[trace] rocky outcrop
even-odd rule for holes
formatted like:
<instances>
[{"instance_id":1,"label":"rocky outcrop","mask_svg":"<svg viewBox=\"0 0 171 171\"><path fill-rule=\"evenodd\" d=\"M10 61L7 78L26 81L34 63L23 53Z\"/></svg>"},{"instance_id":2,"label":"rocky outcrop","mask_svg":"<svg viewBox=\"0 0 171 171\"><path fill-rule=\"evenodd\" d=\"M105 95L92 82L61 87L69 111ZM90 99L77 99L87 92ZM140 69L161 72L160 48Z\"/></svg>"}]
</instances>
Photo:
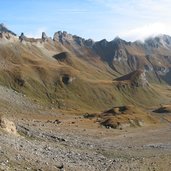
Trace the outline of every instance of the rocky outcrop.
<instances>
[{"instance_id":1,"label":"rocky outcrop","mask_svg":"<svg viewBox=\"0 0 171 171\"><path fill-rule=\"evenodd\" d=\"M84 43L87 47L92 48L95 42L94 40L90 39L87 40L86 39Z\"/></svg>"},{"instance_id":2,"label":"rocky outcrop","mask_svg":"<svg viewBox=\"0 0 171 171\"><path fill-rule=\"evenodd\" d=\"M55 33L53 37L53 40L58 42L62 43L62 44L71 42L73 38L71 34L69 34L65 31L61 32L62 31L59 31Z\"/></svg>"},{"instance_id":3,"label":"rocky outcrop","mask_svg":"<svg viewBox=\"0 0 171 171\"><path fill-rule=\"evenodd\" d=\"M19 36L20 43L21 42L27 38L25 37L24 33L20 33L22 34Z\"/></svg>"},{"instance_id":4,"label":"rocky outcrop","mask_svg":"<svg viewBox=\"0 0 171 171\"><path fill-rule=\"evenodd\" d=\"M122 88L126 88L128 86L133 88L138 87L144 87L149 85L149 84L147 80L145 72L141 70L137 70L135 71L134 71L130 73L115 79L113 80L116 81L117 81L117 86L120 90L121 86Z\"/></svg>"},{"instance_id":5,"label":"rocky outcrop","mask_svg":"<svg viewBox=\"0 0 171 171\"><path fill-rule=\"evenodd\" d=\"M0 31L1 35L3 33L9 33L14 36L16 36L16 34L8 29L6 27L4 24L0 24Z\"/></svg>"},{"instance_id":6,"label":"rocky outcrop","mask_svg":"<svg viewBox=\"0 0 171 171\"><path fill-rule=\"evenodd\" d=\"M16 34L9 30L7 28L0 24L0 39L7 40L14 40L16 35Z\"/></svg>"},{"instance_id":7,"label":"rocky outcrop","mask_svg":"<svg viewBox=\"0 0 171 171\"><path fill-rule=\"evenodd\" d=\"M91 39L86 40L86 39L80 37L75 35L69 34L65 31L61 32L62 31L59 31L55 33L53 39L53 40L63 44L67 44L76 45L84 47L92 48L92 47L94 43L95 42Z\"/></svg>"},{"instance_id":8,"label":"rocky outcrop","mask_svg":"<svg viewBox=\"0 0 171 171\"><path fill-rule=\"evenodd\" d=\"M42 32L42 40L44 43L47 39L48 38L45 32Z\"/></svg>"}]
</instances>

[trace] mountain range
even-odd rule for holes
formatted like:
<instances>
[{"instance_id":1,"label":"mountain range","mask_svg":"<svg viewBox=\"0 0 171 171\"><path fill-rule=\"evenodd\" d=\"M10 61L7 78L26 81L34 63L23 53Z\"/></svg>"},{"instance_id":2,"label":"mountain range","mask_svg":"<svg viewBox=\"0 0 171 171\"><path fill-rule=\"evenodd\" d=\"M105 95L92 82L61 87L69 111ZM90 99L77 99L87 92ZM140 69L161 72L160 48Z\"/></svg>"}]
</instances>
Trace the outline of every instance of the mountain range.
<instances>
[{"instance_id":1,"label":"mountain range","mask_svg":"<svg viewBox=\"0 0 171 171\"><path fill-rule=\"evenodd\" d=\"M128 42L117 37L111 41L104 39L100 41L87 40L78 36L59 31L54 34L53 38L48 37L44 32L41 39L28 38L22 34L19 37L14 33L1 24L0 29L0 85L8 87L18 92L22 93L32 100L38 103L67 110L82 111L100 111L105 110L113 106L120 105L131 104L148 107L157 104L170 102L171 93L169 91L171 83L171 37L167 35L159 35L154 37L150 37L143 41Z\"/></svg>"}]
</instances>

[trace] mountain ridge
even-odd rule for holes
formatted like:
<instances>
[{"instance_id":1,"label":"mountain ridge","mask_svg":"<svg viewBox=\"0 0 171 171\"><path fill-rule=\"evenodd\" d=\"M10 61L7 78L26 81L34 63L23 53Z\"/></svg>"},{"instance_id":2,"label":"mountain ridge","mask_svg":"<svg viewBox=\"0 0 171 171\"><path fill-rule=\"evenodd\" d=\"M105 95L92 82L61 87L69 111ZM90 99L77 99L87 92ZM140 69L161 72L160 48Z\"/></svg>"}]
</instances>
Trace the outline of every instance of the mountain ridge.
<instances>
[{"instance_id":1,"label":"mountain ridge","mask_svg":"<svg viewBox=\"0 0 171 171\"><path fill-rule=\"evenodd\" d=\"M98 41L94 41L91 39L85 39L75 35L70 34L65 31L59 31L54 33L53 39L47 36L44 32L42 33L42 39L28 38L22 33L19 39L22 37L26 41L35 42L39 42L49 40L52 44L54 40L54 42L58 42L65 46L71 46L68 48L72 48L73 51L78 51L78 55L84 47L89 49L89 53L94 53L101 58L102 61L107 62L110 67L114 70L120 74L126 74L135 70L141 69L147 72L155 70L155 74L160 75L166 75L170 70L171 65L170 60L171 50L171 37L167 35L162 35L147 38L144 42L134 41L136 42L128 42L118 37L114 38L112 41L108 41L105 39ZM13 34L11 35L16 36L16 34L9 30L2 24L0 24L0 28L1 34L6 33ZM123 65L127 65L124 70L120 68L119 64ZM154 65L154 56L156 52L159 53L155 57L157 60L155 58L155 67ZM163 50L167 54L160 54ZM159 57L162 56L163 60ZM9 40L9 34L8 37L6 36ZM46 39L43 37L46 36ZM0 36L3 37L3 35ZM76 50L79 49L81 50ZM167 80L169 79L164 79Z\"/></svg>"},{"instance_id":2,"label":"mountain ridge","mask_svg":"<svg viewBox=\"0 0 171 171\"><path fill-rule=\"evenodd\" d=\"M128 41L123 39L118 36L115 37L111 40L106 40L105 38L100 40L98 40L96 41L91 38L89 38L87 39L77 35L68 33L67 31L56 31L53 36L52 39L55 40L55 36L57 36L65 38L70 38L71 40L71 37L76 38L81 39L87 42L92 42L92 44L103 41L105 41L108 43L115 41L118 41L128 43L128 44L133 43L142 44L147 43L148 40L153 40L157 41L162 40L166 41L168 44L168 40L170 45L170 42L171 36L166 34L160 34L152 35L147 37L143 40ZM6 27L2 22L0 25L0 30L1 34L3 32L8 32L15 36L16 36L18 35ZM29 37L35 39L37 38L34 37ZM41 32L44 33L46 32ZM40 37L41 39L41 34ZM59 42L59 39L58 40Z\"/></svg>"},{"instance_id":3,"label":"mountain ridge","mask_svg":"<svg viewBox=\"0 0 171 171\"><path fill-rule=\"evenodd\" d=\"M10 32L2 33L2 38L0 38L0 57L1 61L0 66L0 84L11 88L18 92L25 94L32 99L42 103L47 103L51 105L63 109L86 110L103 110L113 106L113 104L119 105L134 104L142 106L147 105L158 104L160 100L159 97L162 97L164 102L169 99L166 94L156 91L156 85L161 87L163 92L164 87L170 84L171 52L171 48L165 46L161 43L161 39L153 40L159 44L156 46L145 44L138 42L126 42L118 37L111 41L104 40L96 42L90 39L86 40L78 36L59 31L55 33L53 39L42 33L42 38L37 39L24 37L24 33L19 37L12 35ZM169 45L167 37L165 37L166 45ZM8 35L7 39L3 38Z\"/></svg>"}]
</instances>

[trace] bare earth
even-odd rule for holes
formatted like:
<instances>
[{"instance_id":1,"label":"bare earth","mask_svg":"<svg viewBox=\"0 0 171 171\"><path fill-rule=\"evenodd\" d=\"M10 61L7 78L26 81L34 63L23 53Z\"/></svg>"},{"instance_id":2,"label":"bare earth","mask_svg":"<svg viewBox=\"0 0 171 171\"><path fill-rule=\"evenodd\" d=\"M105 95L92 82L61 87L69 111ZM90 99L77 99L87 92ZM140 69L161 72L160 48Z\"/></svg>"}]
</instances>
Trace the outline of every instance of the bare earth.
<instances>
[{"instance_id":1,"label":"bare earth","mask_svg":"<svg viewBox=\"0 0 171 171\"><path fill-rule=\"evenodd\" d=\"M2 128L0 128L0 171L23 171L27 170L34 171L56 171L60 170L71 171L144 171L169 171L171 167L171 114L153 114L160 118L161 122L160 124L154 124L136 128L125 128L121 130L115 129L107 129L101 126L95 119L85 118L81 115L62 114L54 109L49 109L34 105L23 96L13 91L0 87L1 103L0 114L5 116L9 120L15 123L18 134L13 132L9 133Z\"/></svg>"},{"instance_id":2,"label":"bare earth","mask_svg":"<svg viewBox=\"0 0 171 171\"><path fill-rule=\"evenodd\" d=\"M76 116L74 117L68 116L68 117L58 114L48 119L37 114L37 119L21 118L15 120L16 125L20 135L7 134L3 131L0 132L0 151L1 155L0 160L0 170L7 170L60 170L64 170L68 171L72 170L89 171L98 170L96 171L135 170L141 170L143 171L148 170L165 171L171 169L171 126L169 123L165 124L150 126L152 127L133 128L122 130L107 129L100 126L92 120ZM58 123L59 120L62 123Z\"/></svg>"}]
</instances>

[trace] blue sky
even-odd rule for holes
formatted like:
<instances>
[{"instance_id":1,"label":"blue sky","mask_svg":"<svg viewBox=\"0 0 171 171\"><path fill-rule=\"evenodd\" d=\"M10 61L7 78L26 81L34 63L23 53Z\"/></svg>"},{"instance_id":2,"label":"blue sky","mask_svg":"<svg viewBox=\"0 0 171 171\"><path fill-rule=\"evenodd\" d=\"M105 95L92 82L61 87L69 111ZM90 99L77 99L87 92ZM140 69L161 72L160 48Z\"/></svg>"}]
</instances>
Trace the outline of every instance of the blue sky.
<instances>
[{"instance_id":1,"label":"blue sky","mask_svg":"<svg viewBox=\"0 0 171 171\"><path fill-rule=\"evenodd\" d=\"M138 39L142 40L148 36L163 33L171 35L171 0L2 0L0 6L0 14L1 18L0 22L3 23L10 29L19 35L22 31L28 36L40 37L42 31L45 31L49 36L53 36L54 32L61 30L64 30L72 34L76 34L82 37L87 38L91 38L95 40L99 40L104 38L111 40L118 36L124 39L133 41Z\"/></svg>"}]
</instances>

